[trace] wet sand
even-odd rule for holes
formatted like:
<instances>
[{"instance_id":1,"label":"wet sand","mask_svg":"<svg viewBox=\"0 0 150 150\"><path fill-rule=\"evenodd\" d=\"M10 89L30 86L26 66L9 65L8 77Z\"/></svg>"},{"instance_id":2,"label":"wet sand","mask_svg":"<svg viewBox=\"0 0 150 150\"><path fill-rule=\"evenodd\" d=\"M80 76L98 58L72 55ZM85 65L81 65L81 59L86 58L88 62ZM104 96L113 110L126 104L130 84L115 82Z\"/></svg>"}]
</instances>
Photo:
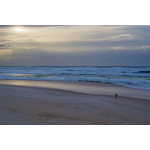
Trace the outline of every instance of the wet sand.
<instances>
[{"instance_id":1,"label":"wet sand","mask_svg":"<svg viewBox=\"0 0 150 150\"><path fill-rule=\"evenodd\" d=\"M68 125L150 125L150 110L149 91L145 90L141 90L129 88L107 84L95 83L69 82L53 81L55 82L39 81L24 81L0 80L0 124L3 125ZM115 99L114 92L118 90L118 97L119 98ZM42 83L48 85L49 86L42 86ZM141 98L146 93L145 99ZM40 83L41 87L37 85Z\"/></svg>"}]
</instances>

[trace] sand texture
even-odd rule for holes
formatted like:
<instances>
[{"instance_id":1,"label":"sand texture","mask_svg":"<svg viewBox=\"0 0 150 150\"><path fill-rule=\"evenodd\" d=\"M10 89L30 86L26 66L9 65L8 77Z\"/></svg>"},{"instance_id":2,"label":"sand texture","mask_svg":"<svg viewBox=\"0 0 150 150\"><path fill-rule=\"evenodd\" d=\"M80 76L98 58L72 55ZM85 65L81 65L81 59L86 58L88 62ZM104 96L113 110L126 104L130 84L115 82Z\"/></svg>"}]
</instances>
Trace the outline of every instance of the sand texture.
<instances>
[{"instance_id":1,"label":"sand texture","mask_svg":"<svg viewBox=\"0 0 150 150\"><path fill-rule=\"evenodd\" d=\"M45 88L35 87L26 87L10 85L0 85L0 124L3 125L150 125L150 101L138 98L134 98L122 96L120 96L116 99L114 95L91 94L66 90L58 89Z\"/></svg>"}]
</instances>

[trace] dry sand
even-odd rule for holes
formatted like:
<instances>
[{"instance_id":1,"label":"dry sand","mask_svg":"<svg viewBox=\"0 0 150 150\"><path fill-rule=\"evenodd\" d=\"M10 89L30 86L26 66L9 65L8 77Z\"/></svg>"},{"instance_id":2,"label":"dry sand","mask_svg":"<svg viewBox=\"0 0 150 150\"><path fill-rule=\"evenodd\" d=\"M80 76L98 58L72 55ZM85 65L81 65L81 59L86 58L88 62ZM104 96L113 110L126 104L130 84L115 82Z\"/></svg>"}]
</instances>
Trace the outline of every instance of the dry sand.
<instances>
[{"instance_id":1,"label":"dry sand","mask_svg":"<svg viewBox=\"0 0 150 150\"><path fill-rule=\"evenodd\" d=\"M56 87L37 87L24 87L30 85L21 84L21 82L28 83L39 83L39 81L29 82L31 81L8 81L0 80L0 125L37 125L35 124L43 125L142 125L150 125L150 110L149 91L136 89L128 88L106 84L96 83L68 82L48 82L40 81L40 84L45 83L52 84ZM116 99L113 93L118 88L120 92L118 98ZM137 97L140 95L144 96L145 93L147 98L143 99ZM70 90L65 88L63 91L64 84L68 84L68 89L70 86ZM102 96L101 89L106 89ZM98 93L96 87L100 89L100 94L96 94ZM86 92L91 89L92 93ZM15 85L16 83L20 83L20 85ZM76 91L73 87L77 88ZM15 83L14 85L11 83Z\"/></svg>"}]
</instances>

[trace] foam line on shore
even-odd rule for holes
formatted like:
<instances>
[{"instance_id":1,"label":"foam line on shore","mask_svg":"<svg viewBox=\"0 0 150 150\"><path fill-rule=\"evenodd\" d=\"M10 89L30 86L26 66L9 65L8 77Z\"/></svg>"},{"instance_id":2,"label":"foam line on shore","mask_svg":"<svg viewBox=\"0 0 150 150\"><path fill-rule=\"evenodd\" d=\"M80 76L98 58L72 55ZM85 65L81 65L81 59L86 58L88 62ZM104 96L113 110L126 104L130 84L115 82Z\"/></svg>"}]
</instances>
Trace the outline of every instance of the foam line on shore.
<instances>
[{"instance_id":1,"label":"foam line on shore","mask_svg":"<svg viewBox=\"0 0 150 150\"><path fill-rule=\"evenodd\" d=\"M102 83L83 82L71 81L38 81L20 80L0 80L0 84L3 85L10 85L21 86L34 87L47 88L56 89L60 89L65 90L78 92L85 93L94 94L109 95L113 95L117 92L118 96L123 96L128 97L145 99L150 100L150 94L149 90L137 89L130 88L117 85Z\"/></svg>"}]
</instances>

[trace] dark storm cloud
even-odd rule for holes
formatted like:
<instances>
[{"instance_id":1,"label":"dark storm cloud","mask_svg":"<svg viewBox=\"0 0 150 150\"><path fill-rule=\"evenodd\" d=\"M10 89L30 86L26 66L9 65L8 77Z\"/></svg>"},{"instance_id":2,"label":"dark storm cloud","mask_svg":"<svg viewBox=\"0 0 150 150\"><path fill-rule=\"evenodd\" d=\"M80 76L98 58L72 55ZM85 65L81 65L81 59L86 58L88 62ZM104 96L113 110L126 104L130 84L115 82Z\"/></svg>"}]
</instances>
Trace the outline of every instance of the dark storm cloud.
<instances>
[{"instance_id":1,"label":"dark storm cloud","mask_svg":"<svg viewBox=\"0 0 150 150\"><path fill-rule=\"evenodd\" d=\"M0 25L0 28L4 28L14 26L12 25Z\"/></svg>"},{"instance_id":2,"label":"dark storm cloud","mask_svg":"<svg viewBox=\"0 0 150 150\"><path fill-rule=\"evenodd\" d=\"M70 65L75 66L87 66L85 65L95 66L99 65L101 66L105 65L106 66L114 65L127 66L133 65L137 66L150 64L150 51L145 51L137 50L136 53L132 50L129 52L125 50L121 51L114 51L110 50L106 51L105 50L101 51L87 51L61 52L57 53L53 52L44 52L40 49L36 49L36 52L32 50L21 49L20 51L14 51L16 52L12 54L10 61L7 60L8 65L11 61L11 65L16 65L16 59L19 63L19 65L27 65L36 66L40 65L47 66L59 66L63 65L66 66ZM3 63L2 58L0 62L2 65Z\"/></svg>"},{"instance_id":3,"label":"dark storm cloud","mask_svg":"<svg viewBox=\"0 0 150 150\"><path fill-rule=\"evenodd\" d=\"M0 45L0 47L9 46L11 45Z\"/></svg>"},{"instance_id":4,"label":"dark storm cloud","mask_svg":"<svg viewBox=\"0 0 150 150\"><path fill-rule=\"evenodd\" d=\"M99 64L100 65L102 64L110 66L108 65L123 65L127 66L132 64L133 65L145 65L149 63L150 65L150 51L146 52L143 52L139 50L138 49L135 54L135 51L131 50L130 51L124 50L120 52L121 51L114 51L110 50L108 51L97 51L92 53L90 52L87 53L86 57L90 59L91 63L93 63L93 65Z\"/></svg>"},{"instance_id":5,"label":"dark storm cloud","mask_svg":"<svg viewBox=\"0 0 150 150\"><path fill-rule=\"evenodd\" d=\"M71 54L73 53L67 54L62 56L64 57L59 57L62 58L58 61L61 61L62 65L64 62L64 65L70 64L73 65L73 64L80 65L94 65L92 66L99 65L107 65L105 66L114 65L125 65L123 66L132 65L145 65L150 64L150 51L144 52L139 50L135 53L134 51L130 51L130 54L129 52L125 50L121 52L116 51L112 51L111 50L107 51L91 51L75 53ZM65 58L68 58L66 61Z\"/></svg>"},{"instance_id":6,"label":"dark storm cloud","mask_svg":"<svg viewBox=\"0 0 150 150\"><path fill-rule=\"evenodd\" d=\"M7 45L1 44L0 46L0 50L7 50L11 48L11 45Z\"/></svg>"}]
</instances>

